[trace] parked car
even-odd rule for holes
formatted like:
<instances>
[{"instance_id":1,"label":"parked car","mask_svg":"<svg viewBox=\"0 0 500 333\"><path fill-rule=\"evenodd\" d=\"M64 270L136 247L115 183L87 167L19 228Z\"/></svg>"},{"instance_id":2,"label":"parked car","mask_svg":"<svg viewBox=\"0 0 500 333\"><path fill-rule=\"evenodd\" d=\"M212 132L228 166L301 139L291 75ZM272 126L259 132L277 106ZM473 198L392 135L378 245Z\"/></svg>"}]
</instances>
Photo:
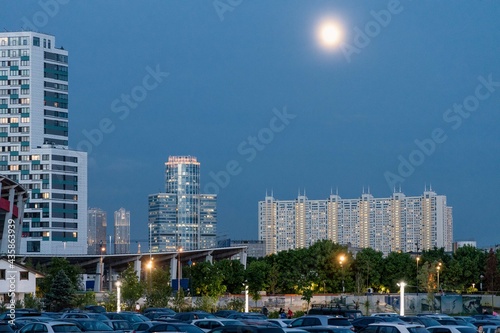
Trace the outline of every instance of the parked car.
<instances>
[{"instance_id":1,"label":"parked car","mask_svg":"<svg viewBox=\"0 0 500 333\"><path fill-rule=\"evenodd\" d=\"M15 329L13 329L11 324L10 324L6 321L0 321L0 332L5 333L14 333Z\"/></svg>"},{"instance_id":2,"label":"parked car","mask_svg":"<svg viewBox=\"0 0 500 333\"><path fill-rule=\"evenodd\" d=\"M359 331L362 333L429 333L424 326L420 325L410 324L403 322L380 322L376 323L373 323Z\"/></svg>"},{"instance_id":3,"label":"parked car","mask_svg":"<svg viewBox=\"0 0 500 333\"><path fill-rule=\"evenodd\" d=\"M140 322L132 324L132 333L142 333L146 332L149 328L153 326L161 323L162 322L153 321L149 321L147 322Z\"/></svg>"},{"instance_id":4,"label":"parked car","mask_svg":"<svg viewBox=\"0 0 500 333\"><path fill-rule=\"evenodd\" d=\"M306 329L309 327L322 326L341 326L350 329L353 327L352 323L348 319L344 317L335 317L323 315L307 315L298 318L294 320L290 323L288 327Z\"/></svg>"},{"instance_id":5,"label":"parked car","mask_svg":"<svg viewBox=\"0 0 500 333\"><path fill-rule=\"evenodd\" d=\"M67 312L62 314L59 318L59 319L78 318L82 318L98 320L106 320L108 319L106 315L102 313L82 312Z\"/></svg>"},{"instance_id":6,"label":"parked car","mask_svg":"<svg viewBox=\"0 0 500 333\"><path fill-rule=\"evenodd\" d=\"M48 322L35 322L29 323L16 332L21 333L38 333L42 332L49 333L74 332L81 332L81 331L76 324L67 322L57 321L52 321Z\"/></svg>"},{"instance_id":7,"label":"parked car","mask_svg":"<svg viewBox=\"0 0 500 333\"><path fill-rule=\"evenodd\" d=\"M268 321L277 325L278 326L283 328L288 327L293 320L294 319L268 319Z\"/></svg>"},{"instance_id":8,"label":"parked car","mask_svg":"<svg viewBox=\"0 0 500 333\"><path fill-rule=\"evenodd\" d=\"M438 326L428 327L427 330L431 333L478 333L476 332L478 331L473 328L468 326L454 325L441 325L443 326Z\"/></svg>"},{"instance_id":9,"label":"parked car","mask_svg":"<svg viewBox=\"0 0 500 333\"><path fill-rule=\"evenodd\" d=\"M406 323L400 319L398 318L400 317L388 317L364 316L366 317L361 317L353 320L352 323L353 326L355 331L357 332L371 324L378 323Z\"/></svg>"},{"instance_id":10,"label":"parked car","mask_svg":"<svg viewBox=\"0 0 500 333\"><path fill-rule=\"evenodd\" d=\"M498 327L499 329L500 325L486 325L484 326L483 327L483 332L486 333L495 333Z\"/></svg>"},{"instance_id":11,"label":"parked car","mask_svg":"<svg viewBox=\"0 0 500 333\"><path fill-rule=\"evenodd\" d=\"M140 322L150 321L150 319L141 314L132 312L127 312L123 311L119 313L119 314L121 318L119 319L123 319L131 323L131 324L135 323Z\"/></svg>"},{"instance_id":12,"label":"parked car","mask_svg":"<svg viewBox=\"0 0 500 333\"><path fill-rule=\"evenodd\" d=\"M132 326L128 321L124 320L111 320L109 319L101 321L111 327L114 331L122 331L125 333L130 333L132 330Z\"/></svg>"},{"instance_id":13,"label":"parked car","mask_svg":"<svg viewBox=\"0 0 500 333\"><path fill-rule=\"evenodd\" d=\"M491 320L477 320L471 323L477 327L481 325L482 326L491 326L500 325L500 320L495 320L489 319Z\"/></svg>"},{"instance_id":14,"label":"parked car","mask_svg":"<svg viewBox=\"0 0 500 333\"><path fill-rule=\"evenodd\" d=\"M220 310L214 313L213 314L218 317L226 318L230 315L236 313L238 313L238 311L234 310Z\"/></svg>"},{"instance_id":15,"label":"parked car","mask_svg":"<svg viewBox=\"0 0 500 333\"><path fill-rule=\"evenodd\" d=\"M244 323L238 320L233 319L221 318L206 318L202 319L192 320L192 324L198 327L204 331L204 332L208 332L213 329L221 326L234 325L245 325Z\"/></svg>"},{"instance_id":16,"label":"parked car","mask_svg":"<svg viewBox=\"0 0 500 333\"><path fill-rule=\"evenodd\" d=\"M168 308L148 308L143 312L144 316L145 316L151 320L153 320L160 317L172 317L177 313L173 310Z\"/></svg>"},{"instance_id":17,"label":"parked car","mask_svg":"<svg viewBox=\"0 0 500 333\"><path fill-rule=\"evenodd\" d=\"M191 324L178 322L179 323L165 323L155 324L145 331L145 333L151 333L172 332L196 333L205 333L205 332L196 326Z\"/></svg>"},{"instance_id":18,"label":"parked car","mask_svg":"<svg viewBox=\"0 0 500 333\"><path fill-rule=\"evenodd\" d=\"M75 323L82 332L103 333L118 332L123 333L120 331L115 331L109 326L104 323L104 322L97 320L85 318L68 318L63 320L68 322Z\"/></svg>"},{"instance_id":19,"label":"parked car","mask_svg":"<svg viewBox=\"0 0 500 333\"><path fill-rule=\"evenodd\" d=\"M459 323L456 319L452 318L446 319L435 319L440 323L438 324L445 325L453 325L455 326L462 325L463 321L462 323Z\"/></svg>"},{"instance_id":20,"label":"parked car","mask_svg":"<svg viewBox=\"0 0 500 333\"><path fill-rule=\"evenodd\" d=\"M437 326L441 324L438 321L433 318L425 316L400 316L399 318L404 321L411 324L418 324L422 325L426 327Z\"/></svg>"},{"instance_id":21,"label":"parked car","mask_svg":"<svg viewBox=\"0 0 500 333\"><path fill-rule=\"evenodd\" d=\"M216 316L207 312L201 311L193 311L191 312L180 312L173 316L172 318L180 321L190 323L194 320L198 319L211 318L217 318Z\"/></svg>"},{"instance_id":22,"label":"parked car","mask_svg":"<svg viewBox=\"0 0 500 333\"><path fill-rule=\"evenodd\" d=\"M306 327L302 328L307 332L312 333L353 333L352 329L347 328L343 327L327 326L315 326L311 327Z\"/></svg>"},{"instance_id":23,"label":"parked car","mask_svg":"<svg viewBox=\"0 0 500 333\"><path fill-rule=\"evenodd\" d=\"M245 319L256 320L262 320L267 321L268 318L264 314L255 312L238 312L232 314L227 317L228 319L247 320Z\"/></svg>"},{"instance_id":24,"label":"parked car","mask_svg":"<svg viewBox=\"0 0 500 333\"><path fill-rule=\"evenodd\" d=\"M106 313L102 313L109 319L114 320L125 320L125 318L120 314L122 313L112 312L104 312Z\"/></svg>"},{"instance_id":25,"label":"parked car","mask_svg":"<svg viewBox=\"0 0 500 333\"><path fill-rule=\"evenodd\" d=\"M340 307L337 306L333 307L314 307L314 306L308 311L308 315L323 315L340 316L345 317L352 321L353 320L355 319L363 316L362 312L359 310L351 309L347 309Z\"/></svg>"},{"instance_id":26,"label":"parked car","mask_svg":"<svg viewBox=\"0 0 500 333\"><path fill-rule=\"evenodd\" d=\"M210 333L284 333L283 329L274 325L269 326L247 325L229 325L225 326L221 326L210 331Z\"/></svg>"}]
</instances>

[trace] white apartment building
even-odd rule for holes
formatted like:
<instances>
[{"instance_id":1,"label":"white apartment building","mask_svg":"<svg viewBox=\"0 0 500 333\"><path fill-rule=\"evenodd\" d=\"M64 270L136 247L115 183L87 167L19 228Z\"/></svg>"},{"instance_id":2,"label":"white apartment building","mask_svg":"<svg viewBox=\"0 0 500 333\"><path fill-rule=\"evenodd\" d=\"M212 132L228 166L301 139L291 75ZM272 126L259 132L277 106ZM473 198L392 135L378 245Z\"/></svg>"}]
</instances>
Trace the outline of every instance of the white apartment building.
<instances>
[{"instance_id":1,"label":"white apartment building","mask_svg":"<svg viewBox=\"0 0 500 333\"><path fill-rule=\"evenodd\" d=\"M300 195L294 200L276 200L272 195L259 202L259 240L264 241L266 255L286 250L309 247L318 240L329 239L337 243L362 248L369 247L387 254L393 251L416 252L436 247L451 251L453 235L452 210L446 203L446 196L438 195L431 190L427 190L420 196L408 197L398 192L387 198L375 198L370 194L363 194L359 199L344 199L332 193L327 200L310 200L304 195Z\"/></svg>"},{"instance_id":2,"label":"white apartment building","mask_svg":"<svg viewBox=\"0 0 500 333\"><path fill-rule=\"evenodd\" d=\"M25 32L0 32L0 173L19 183L29 191L29 200L24 213L19 254L87 254L87 153L68 149L68 51L55 47L55 36L26 31Z\"/></svg>"}]
</instances>

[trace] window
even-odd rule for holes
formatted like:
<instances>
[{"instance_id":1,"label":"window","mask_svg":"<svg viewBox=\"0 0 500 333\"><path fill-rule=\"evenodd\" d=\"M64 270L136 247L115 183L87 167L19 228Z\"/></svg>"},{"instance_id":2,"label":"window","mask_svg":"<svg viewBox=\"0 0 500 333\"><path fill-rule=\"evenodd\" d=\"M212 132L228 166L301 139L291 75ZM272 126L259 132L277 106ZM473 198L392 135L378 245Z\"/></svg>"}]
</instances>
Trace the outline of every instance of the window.
<instances>
[{"instance_id":1,"label":"window","mask_svg":"<svg viewBox=\"0 0 500 333\"><path fill-rule=\"evenodd\" d=\"M27 244L27 252L40 252L40 241L28 241Z\"/></svg>"},{"instance_id":2,"label":"window","mask_svg":"<svg viewBox=\"0 0 500 333\"><path fill-rule=\"evenodd\" d=\"M6 270L4 269L0 269L0 280L5 280L6 278Z\"/></svg>"},{"instance_id":3,"label":"window","mask_svg":"<svg viewBox=\"0 0 500 333\"><path fill-rule=\"evenodd\" d=\"M27 271L21 271L20 274L20 280L29 280L29 272Z\"/></svg>"}]
</instances>

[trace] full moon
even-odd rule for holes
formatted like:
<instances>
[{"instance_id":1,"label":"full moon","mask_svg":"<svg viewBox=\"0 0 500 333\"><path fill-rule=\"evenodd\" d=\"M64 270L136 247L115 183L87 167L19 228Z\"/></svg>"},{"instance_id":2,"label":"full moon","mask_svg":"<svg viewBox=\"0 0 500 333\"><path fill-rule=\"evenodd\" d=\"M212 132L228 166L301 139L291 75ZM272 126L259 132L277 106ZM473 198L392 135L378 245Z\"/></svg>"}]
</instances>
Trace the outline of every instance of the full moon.
<instances>
[{"instance_id":1,"label":"full moon","mask_svg":"<svg viewBox=\"0 0 500 333\"><path fill-rule=\"evenodd\" d=\"M341 39L342 35L340 27L336 24L332 22L324 22L319 25L318 32L318 38L320 42L323 46L327 48L331 48L339 44Z\"/></svg>"}]
</instances>

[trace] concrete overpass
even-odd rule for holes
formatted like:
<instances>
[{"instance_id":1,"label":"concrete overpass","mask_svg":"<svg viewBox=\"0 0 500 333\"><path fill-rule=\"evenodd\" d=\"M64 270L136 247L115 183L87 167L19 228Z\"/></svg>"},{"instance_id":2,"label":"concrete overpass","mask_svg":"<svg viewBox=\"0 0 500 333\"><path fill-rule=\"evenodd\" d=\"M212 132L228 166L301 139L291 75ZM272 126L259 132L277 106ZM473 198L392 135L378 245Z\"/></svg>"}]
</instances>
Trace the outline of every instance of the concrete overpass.
<instances>
[{"instance_id":1,"label":"concrete overpass","mask_svg":"<svg viewBox=\"0 0 500 333\"><path fill-rule=\"evenodd\" d=\"M146 271L148 263L152 261L154 267L169 267L172 278L182 277L182 270L178 273L178 267L186 266L190 263L209 261L211 262L230 258L238 254L241 262L246 268L247 250L247 246L239 246L235 247L229 247L208 249L176 252L145 253L129 254L78 255L69 254L65 256L58 256L67 259L70 264L79 266L85 274L96 274L94 289L95 292L100 292L103 288L102 284L104 280L102 277L102 272L106 271L108 277L123 272L128 266L132 264L140 280L142 271ZM22 263L24 263L29 259L35 267L39 263L42 267L50 265L53 255L16 255L16 259ZM113 290L113 278L108 278L108 289Z\"/></svg>"}]
</instances>

